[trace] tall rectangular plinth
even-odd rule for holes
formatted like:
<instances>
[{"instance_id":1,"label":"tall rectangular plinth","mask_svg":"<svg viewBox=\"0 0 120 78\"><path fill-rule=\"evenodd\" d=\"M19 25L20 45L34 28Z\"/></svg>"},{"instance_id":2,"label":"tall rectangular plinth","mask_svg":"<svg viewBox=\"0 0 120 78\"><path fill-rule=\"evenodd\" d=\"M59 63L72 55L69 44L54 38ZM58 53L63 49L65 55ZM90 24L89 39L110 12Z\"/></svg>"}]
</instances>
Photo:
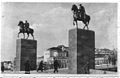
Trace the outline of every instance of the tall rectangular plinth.
<instances>
[{"instance_id":1,"label":"tall rectangular plinth","mask_svg":"<svg viewBox=\"0 0 120 78\"><path fill-rule=\"evenodd\" d=\"M89 74L89 69L94 69L95 67L95 35L94 31L79 29L72 29L70 30L69 31L69 48L70 52L69 53L69 74Z\"/></svg>"},{"instance_id":2,"label":"tall rectangular plinth","mask_svg":"<svg viewBox=\"0 0 120 78\"><path fill-rule=\"evenodd\" d=\"M36 54L37 50L37 41L35 40L19 39L17 39L16 52L16 57L15 64L16 62L15 66L16 64L16 71L24 71L25 69L25 63L28 59L30 62L30 66L31 70L35 70L36 68L37 52Z\"/></svg>"}]
</instances>

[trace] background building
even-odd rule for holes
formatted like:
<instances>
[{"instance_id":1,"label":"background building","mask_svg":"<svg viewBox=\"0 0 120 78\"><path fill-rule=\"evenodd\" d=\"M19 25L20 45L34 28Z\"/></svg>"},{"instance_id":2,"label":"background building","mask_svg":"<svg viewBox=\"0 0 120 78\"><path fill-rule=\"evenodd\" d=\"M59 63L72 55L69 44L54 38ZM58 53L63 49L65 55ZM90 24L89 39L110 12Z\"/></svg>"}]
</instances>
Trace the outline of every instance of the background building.
<instances>
[{"instance_id":1,"label":"background building","mask_svg":"<svg viewBox=\"0 0 120 78\"><path fill-rule=\"evenodd\" d=\"M109 50L111 49L95 49L95 65L109 64L116 65L117 61L117 49Z\"/></svg>"},{"instance_id":2,"label":"background building","mask_svg":"<svg viewBox=\"0 0 120 78\"><path fill-rule=\"evenodd\" d=\"M54 57L55 58L58 60L60 66L58 67L63 68L67 68L68 66L68 47L67 47L63 45L60 45L56 47L52 47L48 49L46 49L48 50L44 52L44 61L48 63L49 65L50 63L50 68L53 68Z\"/></svg>"},{"instance_id":3,"label":"background building","mask_svg":"<svg viewBox=\"0 0 120 78\"><path fill-rule=\"evenodd\" d=\"M4 70L9 70L13 71L13 62L11 61L3 61L2 63L1 61L1 66L3 63L4 67Z\"/></svg>"},{"instance_id":4,"label":"background building","mask_svg":"<svg viewBox=\"0 0 120 78\"><path fill-rule=\"evenodd\" d=\"M68 66L68 56L69 58L68 54L69 56L69 51L68 47L67 47L63 45L58 45L57 47L53 47L46 49L48 50L44 52L44 61L48 63L50 67L48 68L53 68L53 65L54 57L57 59L60 65L60 68L67 68ZM112 65L116 65L117 61L117 49L114 49L112 50L104 48L105 49L100 49L96 48L95 51L95 65L109 65L107 64L111 65L110 64Z\"/></svg>"}]
</instances>

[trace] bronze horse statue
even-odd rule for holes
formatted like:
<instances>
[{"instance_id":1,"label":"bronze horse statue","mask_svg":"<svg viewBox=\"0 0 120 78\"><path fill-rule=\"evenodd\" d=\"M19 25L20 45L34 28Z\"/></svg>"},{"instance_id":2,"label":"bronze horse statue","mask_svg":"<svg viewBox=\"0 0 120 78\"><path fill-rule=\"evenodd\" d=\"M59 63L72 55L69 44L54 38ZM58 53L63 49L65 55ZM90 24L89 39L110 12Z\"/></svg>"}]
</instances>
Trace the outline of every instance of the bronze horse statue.
<instances>
[{"instance_id":1,"label":"bronze horse statue","mask_svg":"<svg viewBox=\"0 0 120 78\"><path fill-rule=\"evenodd\" d=\"M34 41L34 34L33 36L34 30L31 28L26 29L24 25L23 21L19 21L18 27L19 25L20 28L18 33L18 37L19 39L19 34L22 33L23 33L24 38L23 36L24 40L25 38L25 33L27 33L27 35L28 35L26 39L28 39L30 33L33 38Z\"/></svg>"},{"instance_id":2,"label":"bronze horse statue","mask_svg":"<svg viewBox=\"0 0 120 78\"><path fill-rule=\"evenodd\" d=\"M82 21L85 25L83 29L85 29L86 26L89 31L88 25L90 20L90 16L86 14L85 13L85 17L83 18L80 17L80 13L78 12L78 8L74 3L74 6L73 4L71 9L73 12L73 19L74 17L73 22L73 24L74 26L76 22L76 26L78 29L78 25L77 21Z\"/></svg>"}]
</instances>

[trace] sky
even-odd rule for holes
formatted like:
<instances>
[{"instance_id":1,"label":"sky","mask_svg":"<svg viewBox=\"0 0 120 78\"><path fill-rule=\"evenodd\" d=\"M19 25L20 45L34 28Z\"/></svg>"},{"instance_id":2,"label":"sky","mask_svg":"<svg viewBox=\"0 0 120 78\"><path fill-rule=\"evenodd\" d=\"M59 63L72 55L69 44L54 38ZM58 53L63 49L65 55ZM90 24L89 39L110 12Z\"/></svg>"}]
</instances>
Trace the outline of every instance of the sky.
<instances>
[{"instance_id":1,"label":"sky","mask_svg":"<svg viewBox=\"0 0 120 78\"><path fill-rule=\"evenodd\" d=\"M30 24L30 28L34 28L34 32L35 40L37 40L37 56L42 56L44 52L45 51L49 48L51 47L55 47L59 45L63 45L68 46L68 31L71 29L75 28L75 26L73 26L73 15L71 9L71 8L74 3L45 3L39 2L35 3L23 2L6 2L2 3L2 14L1 40L1 59L2 61L7 60L12 60L15 58L16 54L16 46L17 34L19 31L18 23L21 19L23 21L28 20L28 21ZM85 8L87 14L90 15L91 18L89 26L89 29L95 31L95 47L98 48L106 48L110 49L117 48L117 4L115 3L82 3L82 4ZM78 24L79 24L79 28L83 28L84 24L83 23L79 21ZM22 36L24 35L20 34L20 38L24 37ZM75 3L77 6L81 3ZM29 38L32 39L32 37Z\"/></svg>"}]
</instances>

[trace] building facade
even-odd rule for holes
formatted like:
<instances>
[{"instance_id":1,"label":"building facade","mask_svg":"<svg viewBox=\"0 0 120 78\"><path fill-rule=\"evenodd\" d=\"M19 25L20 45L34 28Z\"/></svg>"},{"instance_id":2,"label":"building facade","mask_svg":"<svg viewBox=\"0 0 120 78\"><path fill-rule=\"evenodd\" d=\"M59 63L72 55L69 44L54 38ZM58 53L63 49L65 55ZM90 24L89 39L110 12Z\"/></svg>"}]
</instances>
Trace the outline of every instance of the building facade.
<instances>
[{"instance_id":1,"label":"building facade","mask_svg":"<svg viewBox=\"0 0 120 78\"><path fill-rule=\"evenodd\" d=\"M68 66L68 47L65 47L64 45L60 45L56 47L52 47L46 50L48 51L44 52L44 61L51 65L50 68L53 68L54 57L55 58L57 59L59 63L59 67L62 68L67 68Z\"/></svg>"},{"instance_id":2,"label":"building facade","mask_svg":"<svg viewBox=\"0 0 120 78\"><path fill-rule=\"evenodd\" d=\"M54 59L55 57L58 61L60 65L60 68L67 68L68 66L68 62L69 52L69 48L64 46L65 45L60 45L56 47L52 47L48 49L46 49L48 50L44 52L44 61L48 63L50 67L48 68L53 68L53 65ZM95 49L95 65L111 64L114 63L112 64L116 64L117 60L117 50L102 49Z\"/></svg>"},{"instance_id":3,"label":"building facade","mask_svg":"<svg viewBox=\"0 0 120 78\"><path fill-rule=\"evenodd\" d=\"M96 49L95 52L95 65L109 64L112 64L113 65L117 63L117 50L115 49L111 50L107 49Z\"/></svg>"}]
</instances>

